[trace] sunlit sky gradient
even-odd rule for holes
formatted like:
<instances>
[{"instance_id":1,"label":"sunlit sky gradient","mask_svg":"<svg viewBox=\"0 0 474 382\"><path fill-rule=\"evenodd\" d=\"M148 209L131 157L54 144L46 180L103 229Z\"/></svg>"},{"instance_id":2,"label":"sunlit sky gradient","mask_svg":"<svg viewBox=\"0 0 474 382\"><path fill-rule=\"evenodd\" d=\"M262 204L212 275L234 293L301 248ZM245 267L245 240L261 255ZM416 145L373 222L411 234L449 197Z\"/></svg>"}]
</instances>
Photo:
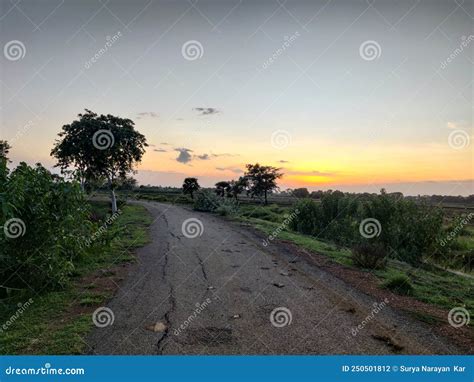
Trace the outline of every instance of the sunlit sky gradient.
<instances>
[{"instance_id":1,"label":"sunlit sky gradient","mask_svg":"<svg viewBox=\"0 0 474 382\"><path fill-rule=\"evenodd\" d=\"M246 163L257 162L282 167L286 175L280 182L281 188L306 186L311 189L341 189L351 191L378 191L381 187L410 194L473 194L473 84L474 40L472 27L473 3L448 1L330 1L124 1L1 1L0 18L2 48L11 40L20 40L26 48L25 57L14 62L1 55L1 138L11 141L11 161L40 162L50 168L55 164L49 153L61 126L72 121L84 108L131 118L150 143L136 178L143 184L180 185L184 176L197 176L202 185L210 186L219 180L228 180L239 176ZM202 44L202 58L188 60L182 55L182 46L191 39ZM360 53L360 46L367 41L375 41L380 47L374 60L365 60ZM86 63L119 31L121 36L87 69ZM468 44L447 63L448 58L464 41ZM450 145L447 139L452 132L462 140Z\"/></svg>"}]
</instances>

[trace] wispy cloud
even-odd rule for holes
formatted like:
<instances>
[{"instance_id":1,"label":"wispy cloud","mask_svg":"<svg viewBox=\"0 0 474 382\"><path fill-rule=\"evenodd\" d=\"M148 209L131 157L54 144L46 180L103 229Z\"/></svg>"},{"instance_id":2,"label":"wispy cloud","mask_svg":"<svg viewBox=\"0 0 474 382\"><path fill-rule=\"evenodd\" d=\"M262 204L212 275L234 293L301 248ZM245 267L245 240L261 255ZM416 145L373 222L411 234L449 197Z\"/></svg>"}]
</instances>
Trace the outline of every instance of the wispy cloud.
<instances>
[{"instance_id":1,"label":"wispy cloud","mask_svg":"<svg viewBox=\"0 0 474 382\"><path fill-rule=\"evenodd\" d=\"M283 163L281 164L288 163L290 162L286 160L279 160L278 163Z\"/></svg>"},{"instance_id":2,"label":"wispy cloud","mask_svg":"<svg viewBox=\"0 0 474 382\"><path fill-rule=\"evenodd\" d=\"M137 119L146 118L144 117L155 118L159 118L159 115L157 113L149 111L145 112L141 112L137 113Z\"/></svg>"},{"instance_id":3,"label":"wispy cloud","mask_svg":"<svg viewBox=\"0 0 474 382\"><path fill-rule=\"evenodd\" d=\"M236 174L240 174L244 172L242 169L229 167L216 167L216 170L221 171L228 171L232 172Z\"/></svg>"},{"instance_id":4,"label":"wispy cloud","mask_svg":"<svg viewBox=\"0 0 474 382\"><path fill-rule=\"evenodd\" d=\"M193 110L197 111L201 116L208 115L216 114L220 112L217 108L210 107L210 108L201 107L197 107L193 109Z\"/></svg>"},{"instance_id":5,"label":"wispy cloud","mask_svg":"<svg viewBox=\"0 0 474 382\"><path fill-rule=\"evenodd\" d=\"M167 150L160 148L159 149L155 149L152 151L159 152L167 152Z\"/></svg>"},{"instance_id":6,"label":"wispy cloud","mask_svg":"<svg viewBox=\"0 0 474 382\"><path fill-rule=\"evenodd\" d=\"M207 160L211 159L209 155L205 153L201 155L196 155L195 157L201 160Z\"/></svg>"},{"instance_id":7,"label":"wispy cloud","mask_svg":"<svg viewBox=\"0 0 474 382\"><path fill-rule=\"evenodd\" d=\"M307 171L296 171L290 170L285 172L288 175L296 175L315 176L331 176L335 175L334 173L318 171L319 170Z\"/></svg>"}]
</instances>

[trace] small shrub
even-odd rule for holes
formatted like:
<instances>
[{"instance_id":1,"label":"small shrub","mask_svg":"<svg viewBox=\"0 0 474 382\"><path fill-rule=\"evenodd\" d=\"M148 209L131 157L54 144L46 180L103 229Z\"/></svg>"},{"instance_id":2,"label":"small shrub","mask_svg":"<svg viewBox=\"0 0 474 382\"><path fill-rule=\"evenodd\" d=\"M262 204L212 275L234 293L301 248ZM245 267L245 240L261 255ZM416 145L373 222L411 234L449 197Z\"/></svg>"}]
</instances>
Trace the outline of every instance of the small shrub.
<instances>
[{"instance_id":1,"label":"small shrub","mask_svg":"<svg viewBox=\"0 0 474 382\"><path fill-rule=\"evenodd\" d=\"M217 207L216 211L220 216L234 215L237 213L238 209L238 202L233 199L229 199L229 198L225 199L223 198L220 202L218 207Z\"/></svg>"},{"instance_id":2,"label":"small shrub","mask_svg":"<svg viewBox=\"0 0 474 382\"><path fill-rule=\"evenodd\" d=\"M305 199L296 203L294 211L298 211L298 217L290 221L290 228L295 231L305 234L310 235L314 233L318 219L318 211L319 209L317 203L310 199Z\"/></svg>"},{"instance_id":3,"label":"small shrub","mask_svg":"<svg viewBox=\"0 0 474 382\"><path fill-rule=\"evenodd\" d=\"M384 247L381 243L362 243L355 246L352 250L351 257L354 265L364 268L373 269L381 269L385 268L387 255L386 251Z\"/></svg>"},{"instance_id":4,"label":"small shrub","mask_svg":"<svg viewBox=\"0 0 474 382\"><path fill-rule=\"evenodd\" d=\"M406 275L401 273L392 276L382 284L382 287L396 293L403 295L413 295L413 287L410 278Z\"/></svg>"},{"instance_id":5,"label":"small shrub","mask_svg":"<svg viewBox=\"0 0 474 382\"><path fill-rule=\"evenodd\" d=\"M193 206L194 210L204 212L214 212L219 206L219 198L213 192L206 190L199 190L195 195L194 200L194 204Z\"/></svg>"}]
</instances>

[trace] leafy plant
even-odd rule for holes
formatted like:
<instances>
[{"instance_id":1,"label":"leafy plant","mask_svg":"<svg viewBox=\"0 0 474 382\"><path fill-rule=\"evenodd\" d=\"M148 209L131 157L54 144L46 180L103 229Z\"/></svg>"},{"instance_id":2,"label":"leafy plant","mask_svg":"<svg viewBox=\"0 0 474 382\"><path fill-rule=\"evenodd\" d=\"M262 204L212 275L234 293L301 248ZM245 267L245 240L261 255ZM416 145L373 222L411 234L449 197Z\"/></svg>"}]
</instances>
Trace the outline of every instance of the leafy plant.
<instances>
[{"instance_id":1,"label":"leafy plant","mask_svg":"<svg viewBox=\"0 0 474 382\"><path fill-rule=\"evenodd\" d=\"M366 242L356 245L352 248L351 257L352 260L355 265L363 268L374 269L380 269L385 268L387 261L387 255L386 251L384 247L381 243L374 243L374 244Z\"/></svg>"},{"instance_id":2,"label":"leafy plant","mask_svg":"<svg viewBox=\"0 0 474 382\"><path fill-rule=\"evenodd\" d=\"M214 212L219 206L220 202L218 197L212 192L208 190L199 190L196 194L193 207L195 210L205 212Z\"/></svg>"},{"instance_id":3,"label":"leafy plant","mask_svg":"<svg viewBox=\"0 0 474 382\"><path fill-rule=\"evenodd\" d=\"M412 286L410 278L407 275L399 273L401 274L396 274L391 277L382 284L383 288L391 290L393 292L403 295L412 295L414 290L413 286Z\"/></svg>"}]
</instances>

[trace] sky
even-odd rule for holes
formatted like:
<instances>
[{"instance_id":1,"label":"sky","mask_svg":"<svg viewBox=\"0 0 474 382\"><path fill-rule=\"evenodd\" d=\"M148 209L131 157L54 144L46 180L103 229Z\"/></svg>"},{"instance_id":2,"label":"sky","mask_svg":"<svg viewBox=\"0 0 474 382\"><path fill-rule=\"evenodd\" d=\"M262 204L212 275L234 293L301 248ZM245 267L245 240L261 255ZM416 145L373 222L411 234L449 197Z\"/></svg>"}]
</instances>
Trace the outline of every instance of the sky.
<instances>
[{"instance_id":1,"label":"sky","mask_svg":"<svg viewBox=\"0 0 474 382\"><path fill-rule=\"evenodd\" d=\"M136 129L146 136L149 146L135 176L141 184L181 186L184 176L196 176L204 187L241 176L247 162L282 167L281 188L335 189L376 192L382 187L409 195L426 194L473 195L473 65L474 61L473 2L443 0L363 1L350 0L298 1L294 0L250 1L65 0L21 1L0 0L0 41L2 49L0 72L0 138L10 141L12 166L22 161L53 168L55 161L49 155L61 126L72 122L84 109L133 119Z\"/></svg>"}]
</instances>

